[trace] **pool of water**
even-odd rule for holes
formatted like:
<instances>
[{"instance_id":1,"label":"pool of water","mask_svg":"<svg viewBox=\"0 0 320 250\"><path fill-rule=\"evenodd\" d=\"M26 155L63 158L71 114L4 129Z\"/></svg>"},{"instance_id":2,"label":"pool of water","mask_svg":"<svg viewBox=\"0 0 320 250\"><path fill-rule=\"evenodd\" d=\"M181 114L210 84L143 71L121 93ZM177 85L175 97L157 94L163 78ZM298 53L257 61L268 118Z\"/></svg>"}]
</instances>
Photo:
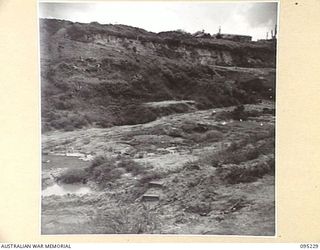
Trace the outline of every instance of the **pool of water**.
<instances>
[{"instance_id":1,"label":"pool of water","mask_svg":"<svg viewBox=\"0 0 320 250\"><path fill-rule=\"evenodd\" d=\"M92 191L89 187L81 184L59 184L55 183L54 185L50 186L49 186L43 190L42 191L42 196L58 195L61 196L69 194L83 195L86 194L91 193Z\"/></svg>"}]
</instances>

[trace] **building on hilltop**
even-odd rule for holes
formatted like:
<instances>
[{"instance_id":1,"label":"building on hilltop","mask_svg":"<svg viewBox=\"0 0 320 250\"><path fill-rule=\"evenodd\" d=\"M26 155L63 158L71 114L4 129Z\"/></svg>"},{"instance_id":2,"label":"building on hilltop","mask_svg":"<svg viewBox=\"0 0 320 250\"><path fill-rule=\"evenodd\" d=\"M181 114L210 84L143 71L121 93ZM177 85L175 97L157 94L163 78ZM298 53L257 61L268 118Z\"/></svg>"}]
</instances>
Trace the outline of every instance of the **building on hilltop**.
<instances>
[{"instance_id":1,"label":"building on hilltop","mask_svg":"<svg viewBox=\"0 0 320 250\"><path fill-rule=\"evenodd\" d=\"M212 36L213 38L220 39L229 40L239 42L250 42L252 41L252 37L250 36L245 35L229 34L218 33L218 34Z\"/></svg>"},{"instance_id":2,"label":"building on hilltop","mask_svg":"<svg viewBox=\"0 0 320 250\"><path fill-rule=\"evenodd\" d=\"M252 40L252 36L233 34L225 34L221 33L221 26L219 26L219 30L217 34L210 35L209 33L205 33L205 31L204 30L198 31L192 34L193 37L198 38L203 38L220 39L229 40L239 42L251 42Z\"/></svg>"},{"instance_id":3,"label":"building on hilltop","mask_svg":"<svg viewBox=\"0 0 320 250\"><path fill-rule=\"evenodd\" d=\"M193 34L192 35L196 38L211 38L211 35L209 33L205 33L205 32L203 29L202 31L198 31Z\"/></svg>"},{"instance_id":4,"label":"building on hilltop","mask_svg":"<svg viewBox=\"0 0 320 250\"><path fill-rule=\"evenodd\" d=\"M239 42L251 42L253 37L245 35L231 34L225 34L221 33L221 26L219 26L219 29L217 34L213 35L212 34L212 38L219 39L229 40Z\"/></svg>"}]
</instances>

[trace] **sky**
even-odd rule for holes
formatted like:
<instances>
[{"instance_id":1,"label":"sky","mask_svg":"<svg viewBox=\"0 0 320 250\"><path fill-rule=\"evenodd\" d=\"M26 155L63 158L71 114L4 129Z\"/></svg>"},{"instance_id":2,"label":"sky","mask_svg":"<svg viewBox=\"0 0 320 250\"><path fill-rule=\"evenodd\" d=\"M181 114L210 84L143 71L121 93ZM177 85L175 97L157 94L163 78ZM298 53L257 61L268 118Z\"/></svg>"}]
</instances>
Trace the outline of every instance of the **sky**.
<instances>
[{"instance_id":1,"label":"sky","mask_svg":"<svg viewBox=\"0 0 320 250\"><path fill-rule=\"evenodd\" d=\"M269 32L269 36L277 21L277 2L239 2L179 1L127 1L83 2L48 2L42 1L39 5L39 18L52 18L68 20L75 22L89 23L95 21L104 24L123 24L132 26L142 28L148 31L157 32L181 29L191 33L201 30L211 34L216 34L221 26L221 33L248 35L252 36L254 40L266 38L266 33Z\"/></svg>"}]
</instances>

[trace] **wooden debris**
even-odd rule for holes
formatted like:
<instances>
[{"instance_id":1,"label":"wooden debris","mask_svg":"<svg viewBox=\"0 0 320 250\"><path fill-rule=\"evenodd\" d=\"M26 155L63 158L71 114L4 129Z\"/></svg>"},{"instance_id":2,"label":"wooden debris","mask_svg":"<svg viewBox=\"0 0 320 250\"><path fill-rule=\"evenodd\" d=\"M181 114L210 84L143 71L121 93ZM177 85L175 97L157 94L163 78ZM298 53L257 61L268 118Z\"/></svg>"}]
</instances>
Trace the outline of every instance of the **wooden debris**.
<instances>
[{"instance_id":1,"label":"wooden debris","mask_svg":"<svg viewBox=\"0 0 320 250\"><path fill-rule=\"evenodd\" d=\"M160 200L160 196L157 194L145 194L143 195L141 200L144 201L158 201Z\"/></svg>"},{"instance_id":2,"label":"wooden debris","mask_svg":"<svg viewBox=\"0 0 320 250\"><path fill-rule=\"evenodd\" d=\"M163 188L164 184L164 182L162 181L153 181L149 182L149 187L152 188Z\"/></svg>"}]
</instances>

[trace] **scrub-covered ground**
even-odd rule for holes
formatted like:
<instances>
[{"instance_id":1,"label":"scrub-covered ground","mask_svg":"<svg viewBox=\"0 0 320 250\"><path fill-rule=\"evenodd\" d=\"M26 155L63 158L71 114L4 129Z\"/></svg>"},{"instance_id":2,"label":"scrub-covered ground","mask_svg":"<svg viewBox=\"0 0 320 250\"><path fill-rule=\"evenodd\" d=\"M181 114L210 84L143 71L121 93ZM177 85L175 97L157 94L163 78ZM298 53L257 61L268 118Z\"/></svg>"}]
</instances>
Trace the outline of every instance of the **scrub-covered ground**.
<instances>
[{"instance_id":1,"label":"scrub-covered ground","mask_svg":"<svg viewBox=\"0 0 320 250\"><path fill-rule=\"evenodd\" d=\"M164 116L154 121L144 124L117 126L106 128L85 128L72 131L51 131L43 133L42 182L43 186L42 209L42 234L114 234L119 233L139 234L143 233L162 234L275 235L275 183L274 172L275 124L274 103L264 101L258 104L203 110L199 111L191 107L189 112ZM75 188L45 192L54 185L68 185ZM147 104L156 106L169 104L165 102ZM192 102L184 102L192 107ZM79 192L81 187L86 192Z\"/></svg>"}]
</instances>

